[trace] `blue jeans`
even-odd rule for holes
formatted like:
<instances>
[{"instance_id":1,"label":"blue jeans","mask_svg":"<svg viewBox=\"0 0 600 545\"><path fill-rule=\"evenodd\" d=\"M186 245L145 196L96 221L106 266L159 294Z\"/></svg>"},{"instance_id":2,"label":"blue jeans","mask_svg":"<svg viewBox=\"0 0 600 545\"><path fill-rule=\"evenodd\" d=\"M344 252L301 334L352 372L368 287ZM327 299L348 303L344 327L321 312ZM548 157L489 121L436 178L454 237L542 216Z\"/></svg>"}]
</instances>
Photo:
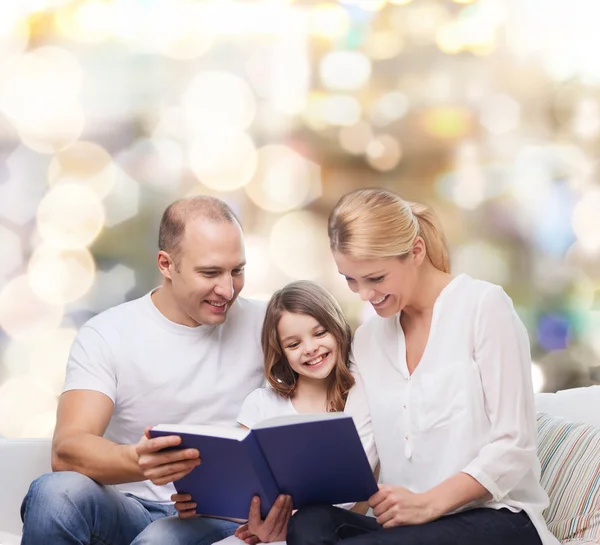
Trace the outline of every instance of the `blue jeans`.
<instances>
[{"instance_id":1,"label":"blue jeans","mask_svg":"<svg viewBox=\"0 0 600 545\"><path fill-rule=\"evenodd\" d=\"M361 515L331 506L315 506L299 510L288 523L287 545L331 545L335 544L350 545L535 545L541 545L541 541L535 528L525 512L514 513L506 509L496 510L484 507L446 516L426 524L383 529L374 518Z\"/></svg>"},{"instance_id":2,"label":"blue jeans","mask_svg":"<svg viewBox=\"0 0 600 545\"><path fill-rule=\"evenodd\" d=\"M104 486L81 474L74 472L59 472L43 475L32 483L21 507L21 515L24 524L21 545L39 545L45 543L53 545L130 545L145 528L146 541L134 541L138 545L145 543L153 543L153 522L175 514L174 505L144 500L131 495L123 494L108 486ZM214 525L213 519L204 519L211 521L205 528L209 536L215 536L215 525L222 529L217 541L232 534L239 525L221 520L224 524ZM156 543L179 543L177 535L171 535L168 541L156 541ZM198 532L204 530L199 526Z\"/></svg>"}]
</instances>

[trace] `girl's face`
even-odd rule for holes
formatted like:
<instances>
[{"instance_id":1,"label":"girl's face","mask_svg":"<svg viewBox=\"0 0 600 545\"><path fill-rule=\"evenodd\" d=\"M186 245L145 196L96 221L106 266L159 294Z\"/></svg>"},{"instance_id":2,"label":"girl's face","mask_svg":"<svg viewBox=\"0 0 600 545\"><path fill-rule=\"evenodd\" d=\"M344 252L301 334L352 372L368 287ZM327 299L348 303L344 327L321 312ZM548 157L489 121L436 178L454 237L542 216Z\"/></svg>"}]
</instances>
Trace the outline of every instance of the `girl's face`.
<instances>
[{"instance_id":1,"label":"girl's face","mask_svg":"<svg viewBox=\"0 0 600 545\"><path fill-rule=\"evenodd\" d=\"M309 315L284 311L278 324L277 329L278 337L285 356L291 367L298 375L314 379L326 379L335 367L338 356L338 343L332 334L322 327L316 319Z\"/></svg>"}]
</instances>

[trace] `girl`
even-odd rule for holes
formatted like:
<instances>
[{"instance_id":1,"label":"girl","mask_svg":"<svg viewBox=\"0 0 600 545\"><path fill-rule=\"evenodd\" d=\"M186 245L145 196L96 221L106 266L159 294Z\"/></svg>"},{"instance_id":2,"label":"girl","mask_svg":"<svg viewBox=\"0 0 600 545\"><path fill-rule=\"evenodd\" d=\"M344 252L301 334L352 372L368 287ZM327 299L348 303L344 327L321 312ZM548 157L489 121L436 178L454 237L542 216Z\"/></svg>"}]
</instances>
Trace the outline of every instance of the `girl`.
<instances>
[{"instance_id":1,"label":"girl","mask_svg":"<svg viewBox=\"0 0 600 545\"><path fill-rule=\"evenodd\" d=\"M329 217L329 238L333 256L350 289L372 305L377 315L357 329L352 353L360 379L348 398L363 405L362 418L355 416L360 433L374 437L384 484L369 501L376 519L326 506L301 509L289 522L287 538L288 545L370 544L473 545L484 543L488 545L554 545L559 543L548 531L541 513L549 501L539 482L540 469L536 454L536 423L527 332L515 312L511 300L500 287L462 275L451 277L444 239L434 216L426 207L409 204L390 191L371 189L350 193L342 198Z\"/></svg>"},{"instance_id":2,"label":"girl","mask_svg":"<svg viewBox=\"0 0 600 545\"><path fill-rule=\"evenodd\" d=\"M338 304L331 294L317 284L307 281L299 281L290 284L275 293L268 303L261 338L265 364L266 387L257 389L246 398L239 413L238 422L246 428L251 428L263 420L279 416L301 413L335 412L344 410L348 393L356 381L350 371L351 329ZM249 543L279 541L284 540L287 522L292 513L291 498L280 498L280 508L274 510L275 516L269 515L263 522L258 515L260 505L253 503L250 510L248 523L242 525L236 532L237 537ZM195 504L190 503L190 495L175 494L172 498L181 518L195 517ZM342 506L360 512L366 512L367 504L351 504Z\"/></svg>"}]
</instances>

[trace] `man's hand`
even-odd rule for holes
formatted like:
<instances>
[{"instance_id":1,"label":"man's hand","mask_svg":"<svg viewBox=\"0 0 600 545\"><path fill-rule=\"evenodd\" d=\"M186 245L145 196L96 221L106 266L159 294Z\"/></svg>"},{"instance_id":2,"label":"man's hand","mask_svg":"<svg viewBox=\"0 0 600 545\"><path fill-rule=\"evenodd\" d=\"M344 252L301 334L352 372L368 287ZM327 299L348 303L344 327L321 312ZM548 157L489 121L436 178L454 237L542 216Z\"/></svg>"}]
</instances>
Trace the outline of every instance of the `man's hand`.
<instances>
[{"instance_id":1,"label":"man's hand","mask_svg":"<svg viewBox=\"0 0 600 545\"><path fill-rule=\"evenodd\" d=\"M175 502L174 506L178 513L179 518L183 519L195 517L197 513L196 512L196 508L197 504L193 502L190 494L173 494L170 500Z\"/></svg>"},{"instance_id":2,"label":"man's hand","mask_svg":"<svg viewBox=\"0 0 600 545\"><path fill-rule=\"evenodd\" d=\"M178 436L167 436L150 438L148 427L136 447L136 452L138 456L138 463L145 478L150 480L157 485L164 485L180 479L191 472L195 467L201 463L200 452L196 449L170 450L162 453L163 449L179 445L182 439Z\"/></svg>"},{"instance_id":3,"label":"man's hand","mask_svg":"<svg viewBox=\"0 0 600 545\"><path fill-rule=\"evenodd\" d=\"M252 501L250 508L247 529L250 540L254 537L257 541L245 541L253 545L259 541L265 543L280 541L285 541L288 521L291 518L293 505L291 496L280 495L273 505L265 520L261 520L260 511L260 498L255 496Z\"/></svg>"},{"instance_id":4,"label":"man's hand","mask_svg":"<svg viewBox=\"0 0 600 545\"><path fill-rule=\"evenodd\" d=\"M402 525L415 525L430 522L436 518L433 510L426 500L424 495L420 494L414 493L403 487L386 485L379 485L379 491L370 498L368 502L372 509L378 523L385 528L390 528Z\"/></svg>"}]
</instances>

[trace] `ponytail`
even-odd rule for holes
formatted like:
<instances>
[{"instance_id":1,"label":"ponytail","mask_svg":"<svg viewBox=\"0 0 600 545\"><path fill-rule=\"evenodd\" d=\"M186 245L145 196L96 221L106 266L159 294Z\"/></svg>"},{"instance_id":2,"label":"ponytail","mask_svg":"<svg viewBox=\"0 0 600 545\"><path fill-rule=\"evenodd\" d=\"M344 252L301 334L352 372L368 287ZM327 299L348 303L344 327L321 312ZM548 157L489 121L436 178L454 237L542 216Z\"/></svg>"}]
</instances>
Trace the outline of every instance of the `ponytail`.
<instances>
[{"instance_id":1,"label":"ponytail","mask_svg":"<svg viewBox=\"0 0 600 545\"><path fill-rule=\"evenodd\" d=\"M418 234L424 241L428 258L436 269L446 273L450 273L450 262L446 242L441 227L437 218L430 208L425 205L418 203L411 203L411 210L418 223Z\"/></svg>"}]
</instances>

